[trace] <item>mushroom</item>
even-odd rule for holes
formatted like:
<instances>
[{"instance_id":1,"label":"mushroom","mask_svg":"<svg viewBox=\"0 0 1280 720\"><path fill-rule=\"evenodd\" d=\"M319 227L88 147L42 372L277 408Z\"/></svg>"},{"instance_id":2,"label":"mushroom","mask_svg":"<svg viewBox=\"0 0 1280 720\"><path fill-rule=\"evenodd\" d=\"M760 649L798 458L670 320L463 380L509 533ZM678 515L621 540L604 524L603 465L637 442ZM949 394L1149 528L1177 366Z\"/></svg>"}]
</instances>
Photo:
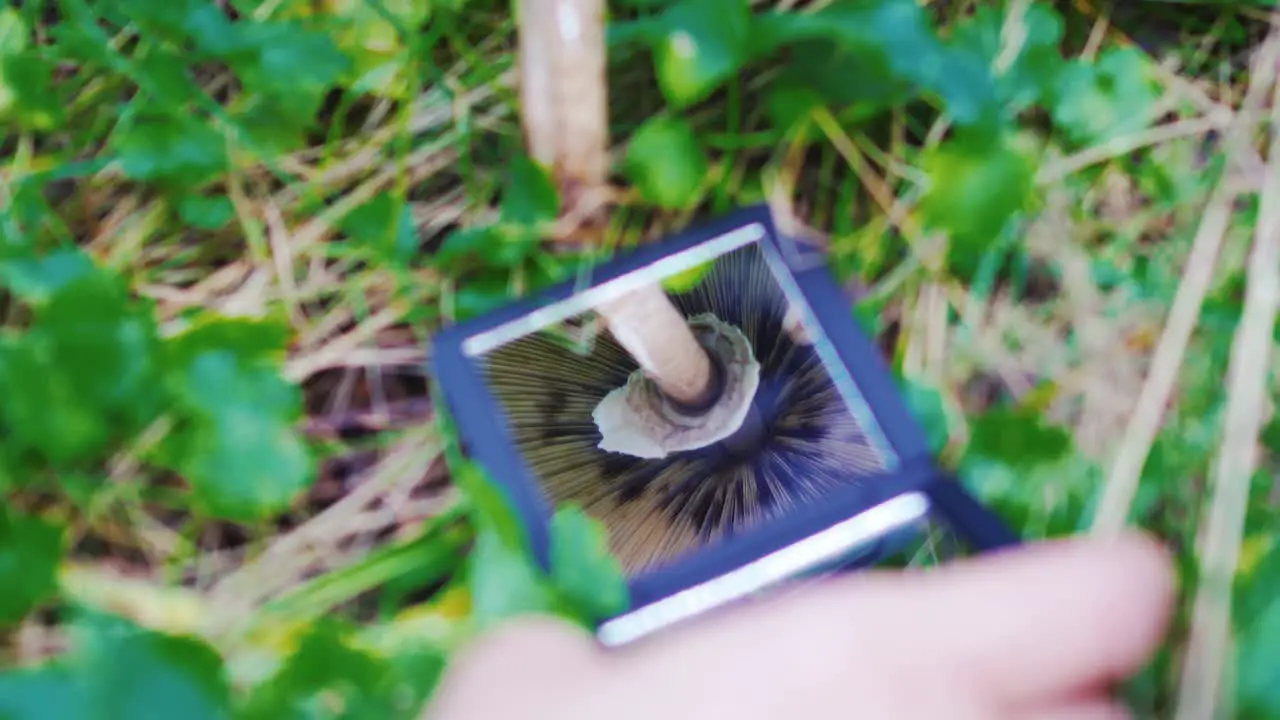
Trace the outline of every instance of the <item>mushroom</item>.
<instances>
[{"instance_id":1,"label":"mushroom","mask_svg":"<svg viewBox=\"0 0 1280 720\"><path fill-rule=\"evenodd\" d=\"M714 346L706 347L658 285L649 285L604 303L597 309L613 337L637 362L639 370L604 401L596 417L607 447L659 458L670 450L709 444L731 433L741 421L754 391L755 362L739 333L708 318L701 321ZM550 168L570 210L588 193L604 186L609 165L604 0L521 0L518 6L520 29L520 91L525 137L532 157ZM727 337L728 347L720 358L716 351Z\"/></svg>"},{"instance_id":2,"label":"mushroom","mask_svg":"<svg viewBox=\"0 0 1280 720\"><path fill-rule=\"evenodd\" d=\"M589 325L598 319L588 312L565 326L541 328L488 352L482 359L487 379L503 409L517 446L548 499L555 504L573 502L601 521L608 533L612 550L629 574L640 573L784 514L799 504L820 501L828 492L884 471L887 462L856 420L807 334L795 333L792 305L775 279L759 247L751 244L718 257L696 286L665 298L682 322L667 319L663 324L693 329L712 352L714 375L736 360L730 353L745 346L756 360L755 388L732 430L709 442L674 449L658 457L601 446L604 436L596 421L603 401L627 385L647 387L637 376L644 354L630 352L615 332L598 334L588 348L573 339L573 326ZM650 386L636 396L660 403L663 396Z\"/></svg>"}]
</instances>

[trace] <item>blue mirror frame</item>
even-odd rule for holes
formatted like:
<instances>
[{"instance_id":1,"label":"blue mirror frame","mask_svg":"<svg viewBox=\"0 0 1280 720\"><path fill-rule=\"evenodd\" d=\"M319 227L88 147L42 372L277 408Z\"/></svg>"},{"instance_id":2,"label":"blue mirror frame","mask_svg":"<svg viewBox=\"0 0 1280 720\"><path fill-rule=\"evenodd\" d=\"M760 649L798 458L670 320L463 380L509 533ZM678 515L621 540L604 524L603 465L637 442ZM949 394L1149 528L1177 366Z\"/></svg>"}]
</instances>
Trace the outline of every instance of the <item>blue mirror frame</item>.
<instances>
[{"instance_id":1,"label":"blue mirror frame","mask_svg":"<svg viewBox=\"0 0 1280 720\"><path fill-rule=\"evenodd\" d=\"M912 415L886 363L853 318L849 304L820 252L778 234L767 206L755 206L684 230L657 243L644 245L593 268L589 281L568 281L483 315L444 329L431 340L430 371L443 393L466 452L497 482L520 517L536 559L549 567L548 525L553 511L520 453L477 360L483 340L521 323L522 319L631 274L708 247L732 247L757 241L783 290L807 312L809 322L821 332L819 352L829 367L845 369L851 392L856 393L895 460L890 471L830 493L825 502L810 505L629 580L631 607L623 616L608 619L600 626L601 636L608 644L620 644L673 622L789 580L825 571L871 566L907 541L929 515L949 525L973 552L987 552L1019 543L1017 536L934 462L922 427Z\"/></svg>"}]
</instances>

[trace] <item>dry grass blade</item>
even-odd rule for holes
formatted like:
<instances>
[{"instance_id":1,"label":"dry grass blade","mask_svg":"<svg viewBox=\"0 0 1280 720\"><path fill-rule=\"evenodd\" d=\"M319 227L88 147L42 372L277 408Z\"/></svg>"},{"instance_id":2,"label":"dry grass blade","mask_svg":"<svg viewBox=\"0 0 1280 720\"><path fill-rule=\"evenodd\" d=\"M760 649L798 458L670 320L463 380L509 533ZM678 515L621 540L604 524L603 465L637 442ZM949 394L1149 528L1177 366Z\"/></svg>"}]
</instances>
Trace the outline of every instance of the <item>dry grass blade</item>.
<instances>
[{"instance_id":1,"label":"dry grass blade","mask_svg":"<svg viewBox=\"0 0 1280 720\"><path fill-rule=\"evenodd\" d=\"M1252 475L1258 459L1258 441L1267 402L1270 359L1277 312L1280 308L1280 174L1280 147L1273 134L1270 158L1247 276L1247 288L1242 318L1234 338L1230 360L1224 432L1212 478L1213 488L1200 555L1200 582L1195 599L1176 716L1177 720L1201 720L1215 716L1231 638L1232 585L1238 565ZM1280 89L1273 100L1272 127L1280 121ZM1267 46L1274 47L1276 34Z\"/></svg>"},{"instance_id":2,"label":"dry grass blade","mask_svg":"<svg viewBox=\"0 0 1280 720\"><path fill-rule=\"evenodd\" d=\"M287 534L275 538L264 552L254 560L217 582L207 595L212 613L204 622L205 631L210 637L231 633L238 627L251 621L258 606L302 580L305 575L337 554L336 549L343 539L349 537L353 518L361 514L371 503L392 493L397 487L415 483L425 476L441 451L433 430L424 430L420 437L407 437L393 448L366 480L336 503Z\"/></svg>"},{"instance_id":3,"label":"dry grass blade","mask_svg":"<svg viewBox=\"0 0 1280 720\"><path fill-rule=\"evenodd\" d=\"M1197 325L1202 305L1212 281L1238 189L1228 176L1220 184L1204 213L1185 266L1184 273L1135 408L1111 467L1092 525L1093 533L1117 534L1124 526L1139 485L1142 470L1160 428L1164 412L1173 393L1190 339ZM1275 63L1280 42L1274 34L1256 54L1251 84L1241 112L1248 116L1261 106L1276 77ZM1227 137L1229 151L1234 157L1247 147L1252 135L1253 124L1241 120Z\"/></svg>"}]
</instances>

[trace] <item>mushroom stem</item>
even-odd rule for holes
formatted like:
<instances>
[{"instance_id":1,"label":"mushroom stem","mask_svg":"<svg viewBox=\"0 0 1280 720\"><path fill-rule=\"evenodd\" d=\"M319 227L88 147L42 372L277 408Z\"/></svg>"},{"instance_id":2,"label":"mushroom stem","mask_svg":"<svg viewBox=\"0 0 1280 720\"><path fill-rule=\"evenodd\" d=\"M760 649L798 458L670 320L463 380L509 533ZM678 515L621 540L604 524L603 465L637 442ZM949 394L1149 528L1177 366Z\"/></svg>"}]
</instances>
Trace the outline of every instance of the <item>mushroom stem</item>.
<instances>
[{"instance_id":1,"label":"mushroom stem","mask_svg":"<svg viewBox=\"0 0 1280 720\"><path fill-rule=\"evenodd\" d=\"M525 139L532 157L552 170L565 199L565 208L573 208L584 194L601 189L606 183L609 167L608 101L606 74L606 45L604 27L605 0L519 0L519 60L521 77L520 92Z\"/></svg>"},{"instance_id":2,"label":"mushroom stem","mask_svg":"<svg viewBox=\"0 0 1280 720\"><path fill-rule=\"evenodd\" d=\"M585 195L606 185L609 166L608 101L606 73L605 0L518 0L519 34L520 91L525 138L531 157L551 168L567 209L572 210ZM706 351L698 342L685 319L656 283L599 308L614 336L669 398L688 407L702 407L713 399L713 369Z\"/></svg>"},{"instance_id":3,"label":"mushroom stem","mask_svg":"<svg viewBox=\"0 0 1280 720\"><path fill-rule=\"evenodd\" d=\"M597 311L603 316L612 336L636 361L647 376L654 381L666 396L683 405L693 408L702 408L715 401L714 371L706 349L699 343L682 315L658 285L647 285L597 307Z\"/></svg>"}]
</instances>

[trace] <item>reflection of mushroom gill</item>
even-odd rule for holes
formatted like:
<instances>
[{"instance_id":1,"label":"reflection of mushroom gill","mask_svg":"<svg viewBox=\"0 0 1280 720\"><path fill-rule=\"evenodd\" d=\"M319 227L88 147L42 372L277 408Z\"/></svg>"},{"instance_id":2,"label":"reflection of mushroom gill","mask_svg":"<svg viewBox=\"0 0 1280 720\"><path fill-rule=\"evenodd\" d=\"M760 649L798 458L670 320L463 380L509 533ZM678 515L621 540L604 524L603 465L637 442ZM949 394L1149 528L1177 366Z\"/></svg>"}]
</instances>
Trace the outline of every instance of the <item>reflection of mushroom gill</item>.
<instances>
[{"instance_id":1,"label":"reflection of mushroom gill","mask_svg":"<svg viewBox=\"0 0 1280 720\"><path fill-rule=\"evenodd\" d=\"M675 453L656 461L598 449L601 437L591 413L605 395L625 383L637 365L606 333L596 337L587 353L547 331L525 336L488 354L487 377L505 410L519 448L552 503L576 502L607 527L613 550L631 574L782 513L797 503L821 499L826 492L882 469L884 460L853 418L812 346L796 342L783 326L788 304L757 247L751 245L720 258L695 288L671 297L686 318L709 312L741 329L751 343L760 365L760 381L751 415L735 435L707 447Z\"/></svg>"}]
</instances>

